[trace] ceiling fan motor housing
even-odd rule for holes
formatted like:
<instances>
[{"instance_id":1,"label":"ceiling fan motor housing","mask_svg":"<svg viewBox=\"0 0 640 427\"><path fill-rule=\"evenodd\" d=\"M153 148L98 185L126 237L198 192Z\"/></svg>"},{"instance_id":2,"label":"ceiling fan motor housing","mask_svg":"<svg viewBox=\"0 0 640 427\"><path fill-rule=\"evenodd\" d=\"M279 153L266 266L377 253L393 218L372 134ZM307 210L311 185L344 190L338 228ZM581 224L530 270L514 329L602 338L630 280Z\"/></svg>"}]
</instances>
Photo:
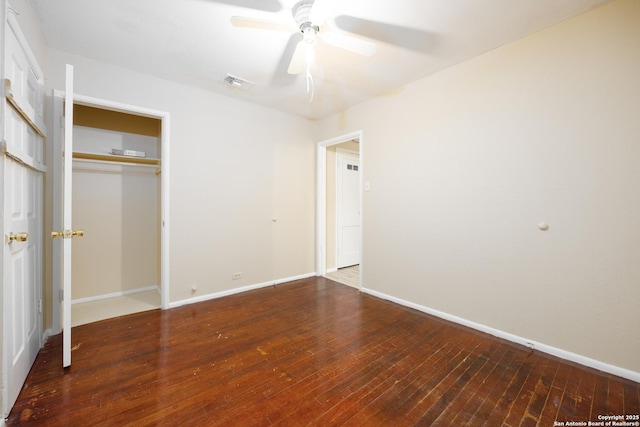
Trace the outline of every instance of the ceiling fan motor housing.
<instances>
[{"instance_id":1,"label":"ceiling fan motor housing","mask_svg":"<svg viewBox=\"0 0 640 427\"><path fill-rule=\"evenodd\" d=\"M311 43L315 42L315 37L319 30L318 26L313 25L309 18L311 9L314 1L304 0L293 6L292 14L303 35L306 42Z\"/></svg>"}]
</instances>

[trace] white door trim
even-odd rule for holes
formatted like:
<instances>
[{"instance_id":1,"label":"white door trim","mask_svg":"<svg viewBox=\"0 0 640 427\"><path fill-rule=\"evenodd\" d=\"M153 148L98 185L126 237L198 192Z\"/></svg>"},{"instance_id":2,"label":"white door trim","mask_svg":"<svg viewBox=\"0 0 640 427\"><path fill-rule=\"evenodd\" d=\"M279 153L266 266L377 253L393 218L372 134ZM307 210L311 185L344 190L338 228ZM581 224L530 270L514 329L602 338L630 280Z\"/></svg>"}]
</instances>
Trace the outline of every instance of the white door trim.
<instances>
[{"instance_id":1,"label":"white door trim","mask_svg":"<svg viewBox=\"0 0 640 427\"><path fill-rule=\"evenodd\" d=\"M316 269L318 275L325 275L327 271L326 266L326 238L327 234L326 225L326 153L327 147L349 141L349 140L358 139L360 148L360 181L359 186L362 195L364 171L364 144L363 131L359 130L319 142L317 144L317 159L316 220ZM360 199L360 240L361 252L364 248L362 244L363 226L363 196ZM361 254L360 271L359 288L362 288L363 268Z\"/></svg>"},{"instance_id":2,"label":"white door trim","mask_svg":"<svg viewBox=\"0 0 640 427\"><path fill-rule=\"evenodd\" d=\"M170 247L170 208L170 114L171 113L82 95L74 94L74 103L119 112L138 115L161 120L161 206L161 275L160 279L161 301L161 309L169 309L170 299L169 267ZM60 308L60 302L57 296L56 289L60 289L59 276L55 273L60 261L59 251L54 250L53 273L53 324L54 334L59 333L61 329ZM53 198L54 202L53 217L53 228L59 227L62 222L62 211L55 206L61 199L60 185L62 176L61 171L62 165L60 161L52 161L54 185ZM56 100L64 96L64 91L54 90L54 131L53 144L54 158L57 153L61 153L60 127L59 114L55 114L60 107L56 107Z\"/></svg>"}]
</instances>

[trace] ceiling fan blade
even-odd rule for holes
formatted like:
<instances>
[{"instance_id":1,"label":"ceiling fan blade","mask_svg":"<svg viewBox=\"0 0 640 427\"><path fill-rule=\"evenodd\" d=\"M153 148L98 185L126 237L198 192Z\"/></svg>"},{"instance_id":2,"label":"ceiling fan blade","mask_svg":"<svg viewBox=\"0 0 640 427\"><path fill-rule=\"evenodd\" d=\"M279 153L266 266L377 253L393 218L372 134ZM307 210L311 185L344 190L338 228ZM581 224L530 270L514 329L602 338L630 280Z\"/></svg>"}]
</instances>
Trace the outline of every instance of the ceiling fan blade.
<instances>
[{"instance_id":1,"label":"ceiling fan blade","mask_svg":"<svg viewBox=\"0 0 640 427\"><path fill-rule=\"evenodd\" d=\"M309 13L309 19L313 24L317 26L321 26L327 19L331 14L334 8L336 0L315 0L311 9Z\"/></svg>"},{"instance_id":2,"label":"ceiling fan blade","mask_svg":"<svg viewBox=\"0 0 640 427\"><path fill-rule=\"evenodd\" d=\"M302 34L298 32L293 34L292 34L287 43L277 64L275 72L271 80L271 85L281 87L290 85L296 82L298 76L288 74L287 70L294 55L297 45L302 39Z\"/></svg>"},{"instance_id":3,"label":"ceiling fan blade","mask_svg":"<svg viewBox=\"0 0 640 427\"><path fill-rule=\"evenodd\" d=\"M265 11L268 12L278 12L282 10L282 6L278 0L210 0L217 3L221 3L247 8Z\"/></svg>"},{"instance_id":4,"label":"ceiling fan blade","mask_svg":"<svg viewBox=\"0 0 640 427\"><path fill-rule=\"evenodd\" d=\"M245 28L278 31L289 32L297 30L293 25L279 22L238 16L232 16L230 19L231 24L236 27Z\"/></svg>"},{"instance_id":5,"label":"ceiling fan blade","mask_svg":"<svg viewBox=\"0 0 640 427\"><path fill-rule=\"evenodd\" d=\"M299 74L305 69L309 55L312 54L313 45L304 41L300 41L297 45L288 68L288 74Z\"/></svg>"},{"instance_id":6,"label":"ceiling fan blade","mask_svg":"<svg viewBox=\"0 0 640 427\"><path fill-rule=\"evenodd\" d=\"M364 56L372 56L377 50L377 45L370 41L364 40L345 34L334 31L331 31L323 35L323 41L328 44Z\"/></svg>"},{"instance_id":7,"label":"ceiling fan blade","mask_svg":"<svg viewBox=\"0 0 640 427\"><path fill-rule=\"evenodd\" d=\"M427 31L369 20L348 16L342 15L336 17L334 21L336 26L341 30L366 37L372 39L420 52L427 52L432 50L436 37L433 33Z\"/></svg>"}]
</instances>

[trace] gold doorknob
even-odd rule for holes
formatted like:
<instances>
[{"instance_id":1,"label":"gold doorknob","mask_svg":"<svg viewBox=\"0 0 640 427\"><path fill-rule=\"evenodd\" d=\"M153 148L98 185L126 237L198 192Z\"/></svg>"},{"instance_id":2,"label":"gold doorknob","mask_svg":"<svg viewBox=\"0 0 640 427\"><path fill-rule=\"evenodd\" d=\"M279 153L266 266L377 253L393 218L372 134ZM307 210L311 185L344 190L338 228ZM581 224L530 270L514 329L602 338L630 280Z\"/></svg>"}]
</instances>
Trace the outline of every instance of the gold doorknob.
<instances>
[{"instance_id":1,"label":"gold doorknob","mask_svg":"<svg viewBox=\"0 0 640 427\"><path fill-rule=\"evenodd\" d=\"M63 238L67 239L71 238L75 236L80 237L84 236L84 231L82 230L78 230L74 231L70 230L65 230L61 231L55 231L51 232L51 238L63 237Z\"/></svg>"},{"instance_id":2,"label":"gold doorknob","mask_svg":"<svg viewBox=\"0 0 640 427\"><path fill-rule=\"evenodd\" d=\"M24 242L28 240L28 233L26 232L20 232L16 234L11 233L10 231L9 239L9 243L10 243L14 241Z\"/></svg>"}]
</instances>

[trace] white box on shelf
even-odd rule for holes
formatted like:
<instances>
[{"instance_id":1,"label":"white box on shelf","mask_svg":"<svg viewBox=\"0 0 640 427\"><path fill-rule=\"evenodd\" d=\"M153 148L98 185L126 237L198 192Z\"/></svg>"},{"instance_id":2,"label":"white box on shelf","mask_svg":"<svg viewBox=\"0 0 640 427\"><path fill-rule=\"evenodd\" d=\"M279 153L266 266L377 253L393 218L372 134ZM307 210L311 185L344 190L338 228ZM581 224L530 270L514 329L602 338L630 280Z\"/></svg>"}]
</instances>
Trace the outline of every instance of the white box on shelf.
<instances>
[{"instance_id":1,"label":"white box on shelf","mask_svg":"<svg viewBox=\"0 0 640 427\"><path fill-rule=\"evenodd\" d=\"M117 149L114 148L111 150L111 154L116 155L132 157L139 157L143 158L146 157L146 152L140 151L131 150L123 149Z\"/></svg>"}]
</instances>

